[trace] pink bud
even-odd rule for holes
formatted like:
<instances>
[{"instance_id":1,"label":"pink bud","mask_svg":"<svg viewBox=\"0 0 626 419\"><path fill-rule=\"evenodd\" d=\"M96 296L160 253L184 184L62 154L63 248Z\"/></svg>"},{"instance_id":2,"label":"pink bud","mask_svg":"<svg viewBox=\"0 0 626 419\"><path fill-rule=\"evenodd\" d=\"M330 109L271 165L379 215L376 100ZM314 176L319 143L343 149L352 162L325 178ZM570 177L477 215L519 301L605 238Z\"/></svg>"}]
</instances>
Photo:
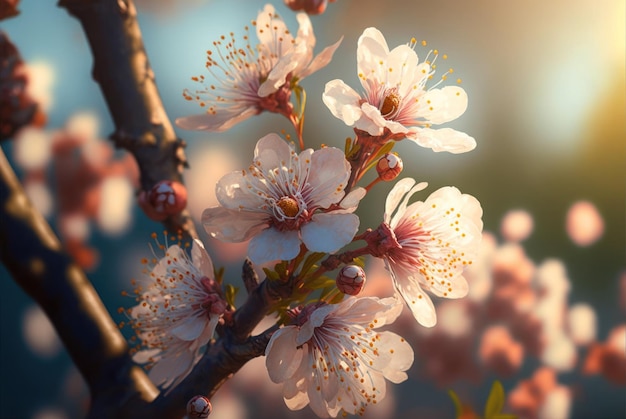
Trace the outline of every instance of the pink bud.
<instances>
[{"instance_id":1,"label":"pink bud","mask_svg":"<svg viewBox=\"0 0 626 419\"><path fill-rule=\"evenodd\" d=\"M170 216L180 213L187 206L187 191L184 185L179 182L167 180L163 180L154 185L148 192L142 191L139 196L138 201L139 205L144 211L148 217L156 221L161 221Z\"/></svg>"},{"instance_id":2,"label":"pink bud","mask_svg":"<svg viewBox=\"0 0 626 419\"><path fill-rule=\"evenodd\" d=\"M403 169L403 163L400 157L395 154L387 153L378 161L376 168L379 176L382 180L386 181L390 181L396 179Z\"/></svg>"},{"instance_id":3,"label":"pink bud","mask_svg":"<svg viewBox=\"0 0 626 419\"><path fill-rule=\"evenodd\" d=\"M189 400L187 404L187 412L189 418L207 418L211 414L212 410L212 406L210 400L205 396L200 395L196 395Z\"/></svg>"},{"instance_id":4,"label":"pink bud","mask_svg":"<svg viewBox=\"0 0 626 419\"><path fill-rule=\"evenodd\" d=\"M325 11L327 4L327 0L284 0L284 2L291 10L297 11L304 10L307 14L316 15L321 14Z\"/></svg>"},{"instance_id":5,"label":"pink bud","mask_svg":"<svg viewBox=\"0 0 626 419\"><path fill-rule=\"evenodd\" d=\"M366 278L365 272L361 267L354 265L349 265L342 268L338 274L336 280L336 284L339 290L344 293L350 295L355 295L359 294L365 284Z\"/></svg>"}]
</instances>

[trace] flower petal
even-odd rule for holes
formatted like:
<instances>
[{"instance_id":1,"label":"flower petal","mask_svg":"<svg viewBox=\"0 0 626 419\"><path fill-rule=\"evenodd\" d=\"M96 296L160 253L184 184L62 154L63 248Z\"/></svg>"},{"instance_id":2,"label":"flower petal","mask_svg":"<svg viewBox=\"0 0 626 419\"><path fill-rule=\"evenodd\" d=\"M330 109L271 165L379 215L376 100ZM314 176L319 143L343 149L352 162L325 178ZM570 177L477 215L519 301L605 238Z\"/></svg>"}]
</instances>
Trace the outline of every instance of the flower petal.
<instances>
[{"instance_id":1,"label":"flower petal","mask_svg":"<svg viewBox=\"0 0 626 419\"><path fill-rule=\"evenodd\" d=\"M332 59L334 53L341 43L343 39L343 35L337 42L325 48L311 61L307 67L297 73L299 80L301 80L322 68L328 65Z\"/></svg>"},{"instance_id":2,"label":"flower petal","mask_svg":"<svg viewBox=\"0 0 626 419\"><path fill-rule=\"evenodd\" d=\"M248 247L248 255L252 262L258 265L277 260L290 260L296 257L300 250L300 241L298 231L286 231L282 232L274 228L269 228L254 236L251 240Z\"/></svg>"},{"instance_id":3,"label":"flower petal","mask_svg":"<svg viewBox=\"0 0 626 419\"><path fill-rule=\"evenodd\" d=\"M203 331L208 320L208 318L192 317L182 322L171 330L172 335L182 340L187 341L192 341L198 338Z\"/></svg>"},{"instance_id":4,"label":"flower petal","mask_svg":"<svg viewBox=\"0 0 626 419\"><path fill-rule=\"evenodd\" d=\"M456 119L464 113L468 105L468 98L465 90L458 86L447 86L440 89L433 89L426 91L420 99L421 106L420 109L420 115L433 124L441 124Z\"/></svg>"},{"instance_id":5,"label":"flower petal","mask_svg":"<svg viewBox=\"0 0 626 419\"><path fill-rule=\"evenodd\" d=\"M209 278L214 278L214 269L212 261L205 248L201 241L197 239L194 239L191 252L192 260L193 265L197 267L203 274Z\"/></svg>"},{"instance_id":6,"label":"flower petal","mask_svg":"<svg viewBox=\"0 0 626 419\"><path fill-rule=\"evenodd\" d=\"M386 78L386 73L388 70L385 65L389 53L389 49L385 39L381 32L375 28L371 27L364 30L363 34L359 37L357 45L357 61L358 73L363 86L366 87L364 83L365 78L375 77L378 82L383 82Z\"/></svg>"},{"instance_id":7,"label":"flower petal","mask_svg":"<svg viewBox=\"0 0 626 419\"><path fill-rule=\"evenodd\" d=\"M338 79L327 82L321 99L335 117L342 120L346 125L351 126L355 124L355 122L361 118L362 114L361 108L359 103L361 99L360 95L353 89L341 80Z\"/></svg>"},{"instance_id":8,"label":"flower petal","mask_svg":"<svg viewBox=\"0 0 626 419\"><path fill-rule=\"evenodd\" d=\"M338 214L334 213L328 214L320 213L322 214L314 214L310 222L301 227L302 240L310 251L315 252L322 252L333 253L350 242L358 230L359 224L359 218L354 214Z\"/></svg>"},{"instance_id":9,"label":"flower petal","mask_svg":"<svg viewBox=\"0 0 626 419\"><path fill-rule=\"evenodd\" d=\"M436 313L435 308L429 296L425 293L424 293L416 280L409 278L397 278L393 274L393 283L396 289L402 297L417 321L424 327L433 327L436 323Z\"/></svg>"},{"instance_id":10,"label":"flower petal","mask_svg":"<svg viewBox=\"0 0 626 419\"><path fill-rule=\"evenodd\" d=\"M215 132L222 132L227 130L239 123L259 113L259 111L255 106L251 105L244 107L240 106L228 108L217 108L213 114L207 112L200 114L177 118L175 122L178 127L187 130L199 130Z\"/></svg>"},{"instance_id":11,"label":"flower petal","mask_svg":"<svg viewBox=\"0 0 626 419\"><path fill-rule=\"evenodd\" d=\"M231 242L236 243L248 240L263 230L269 228L269 218L268 214L234 210L221 207L208 208L203 211L201 220L206 232L212 236L226 242Z\"/></svg>"},{"instance_id":12,"label":"flower petal","mask_svg":"<svg viewBox=\"0 0 626 419\"><path fill-rule=\"evenodd\" d=\"M349 178L350 174L350 165L346 160L343 151L333 147L327 147L315 151L311 156L311 162L310 171L307 180L310 188L308 201L314 203L316 207L326 208L342 199L344 195L344 189Z\"/></svg>"},{"instance_id":13,"label":"flower petal","mask_svg":"<svg viewBox=\"0 0 626 419\"><path fill-rule=\"evenodd\" d=\"M266 366L271 380L276 383L280 383L292 377L299 367L303 357L303 350L298 348L296 342L296 338L298 331L295 326L286 326L273 334L266 348Z\"/></svg>"},{"instance_id":14,"label":"flower petal","mask_svg":"<svg viewBox=\"0 0 626 419\"><path fill-rule=\"evenodd\" d=\"M476 143L475 139L465 133L448 128L434 129L424 128L412 130L407 134L407 138L415 142L422 147L429 148L436 152L446 151L455 154L465 153L472 150L476 147Z\"/></svg>"}]
</instances>

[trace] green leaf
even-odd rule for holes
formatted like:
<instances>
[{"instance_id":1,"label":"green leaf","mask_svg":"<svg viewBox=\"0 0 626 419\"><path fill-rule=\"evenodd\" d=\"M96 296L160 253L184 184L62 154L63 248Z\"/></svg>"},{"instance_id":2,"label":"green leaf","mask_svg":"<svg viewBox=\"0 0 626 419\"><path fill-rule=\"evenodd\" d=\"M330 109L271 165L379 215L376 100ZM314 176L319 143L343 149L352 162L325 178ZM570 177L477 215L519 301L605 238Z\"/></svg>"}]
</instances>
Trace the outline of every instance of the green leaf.
<instances>
[{"instance_id":1,"label":"green leaf","mask_svg":"<svg viewBox=\"0 0 626 419\"><path fill-rule=\"evenodd\" d=\"M235 302L236 296L239 290L239 287L236 287L230 284L227 284L225 288L225 298L227 302L230 306L234 308L235 306Z\"/></svg>"},{"instance_id":2,"label":"green leaf","mask_svg":"<svg viewBox=\"0 0 626 419\"><path fill-rule=\"evenodd\" d=\"M500 413L504 406L505 400L505 395L503 387L500 381L496 380L493 384L485 407L484 415L485 419L495 419Z\"/></svg>"},{"instance_id":3,"label":"green leaf","mask_svg":"<svg viewBox=\"0 0 626 419\"><path fill-rule=\"evenodd\" d=\"M315 265L318 261L322 259L326 254L325 252L316 252L309 254L309 255L305 260L300 272L301 272L301 275L304 274L308 273Z\"/></svg>"},{"instance_id":4,"label":"green leaf","mask_svg":"<svg viewBox=\"0 0 626 419\"><path fill-rule=\"evenodd\" d=\"M452 390L448 390L448 393L452 400L455 406L456 414L456 418L462 417L461 416L463 412L463 408L460 400L456 393Z\"/></svg>"}]
</instances>

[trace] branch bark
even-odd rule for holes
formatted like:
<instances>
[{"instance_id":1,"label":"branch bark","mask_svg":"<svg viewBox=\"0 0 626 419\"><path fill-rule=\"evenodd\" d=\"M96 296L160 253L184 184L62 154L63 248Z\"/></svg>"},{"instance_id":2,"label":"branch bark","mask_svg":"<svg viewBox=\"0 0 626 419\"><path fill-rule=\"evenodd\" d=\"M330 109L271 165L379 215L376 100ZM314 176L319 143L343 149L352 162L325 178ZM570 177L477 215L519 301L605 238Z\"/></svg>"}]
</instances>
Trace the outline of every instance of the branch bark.
<instances>
[{"instance_id":1,"label":"branch bark","mask_svg":"<svg viewBox=\"0 0 626 419\"><path fill-rule=\"evenodd\" d=\"M155 78L146 53L136 15L136 9L131 0L59 0L59 6L66 8L69 13L79 20L87 37L94 59L92 75L95 81L99 84L115 126L115 132L110 135L116 146L126 149L134 155L140 169L142 190L149 191L158 181L169 180L183 183L182 172L187 163L184 151L185 143L177 137L165 111L156 85ZM175 234L181 231L183 242L198 237L189 213L186 209L180 214L167 218L163 223L169 232Z\"/></svg>"},{"instance_id":2,"label":"branch bark","mask_svg":"<svg viewBox=\"0 0 626 419\"><path fill-rule=\"evenodd\" d=\"M0 252L0 259L23 290L39 304L51 321L74 362L89 385L92 396L92 412L97 412L93 417L101 417L123 408L124 404L146 404L154 399L158 392L143 371L133 363L129 356L127 344L86 275L62 250L60 242L41 214L33 208L4 154L0 151Z\"/></svg>"}]
</instances>

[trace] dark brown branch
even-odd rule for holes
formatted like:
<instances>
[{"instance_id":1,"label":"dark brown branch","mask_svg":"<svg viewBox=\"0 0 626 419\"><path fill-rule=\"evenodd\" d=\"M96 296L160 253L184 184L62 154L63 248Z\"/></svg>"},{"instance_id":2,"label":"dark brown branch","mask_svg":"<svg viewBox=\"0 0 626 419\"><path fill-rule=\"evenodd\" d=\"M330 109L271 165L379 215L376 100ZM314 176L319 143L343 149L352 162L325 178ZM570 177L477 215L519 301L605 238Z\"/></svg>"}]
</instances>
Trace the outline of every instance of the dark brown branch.
<instances>
[{"instance_id":1,"label":"dark brown branch","mask_svg":"<svg viewBox=\"0 0 626 419\"><path fill-rule=\"evenodd\" d=\"M184 151L185 144L176 135L162 104L153 73L144 47L140 29L136 17L136 10L131 0L60 0L58 4L79 20L88 39L94 59L93 78L99 84L115 126L115 132L110 136L116 145L131 152L139 165L142 190L149 191L158 181L169 180L183 183L182 172L187 163ZM198 236L187 210L162 222L168 231L175 234L180 231L184 242Z\"/></svg>"},{"instance_id":2,"label":"dark brown branch","mask_svg":"<svg viewBox=\"0 0 626 419\"><path fill-rule=\"evenodd\" d=\"M84 272L62 251L60 242L41 214L32 207L4 154L0 152L0 259L23 290L38 303L50 319L74 362L89 385L92 396L92 412L96 412L92 417L110 417L111 412L121 409L125 403L145 404L157 396L157 391L142 370L135 365L130 358L126 342Z\"/></svg>"}]
</instances>

